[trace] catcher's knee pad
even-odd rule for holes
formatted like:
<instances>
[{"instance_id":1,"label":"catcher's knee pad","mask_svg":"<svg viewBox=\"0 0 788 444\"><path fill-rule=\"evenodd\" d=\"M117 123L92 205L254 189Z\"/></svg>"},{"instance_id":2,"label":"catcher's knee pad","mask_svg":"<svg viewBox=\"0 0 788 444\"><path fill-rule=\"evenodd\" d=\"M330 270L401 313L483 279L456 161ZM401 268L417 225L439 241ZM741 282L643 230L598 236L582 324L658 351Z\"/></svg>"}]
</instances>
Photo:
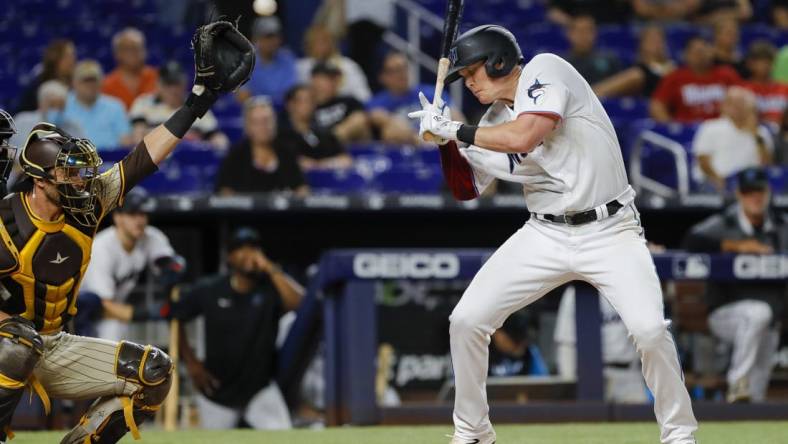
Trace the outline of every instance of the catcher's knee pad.
<instances>
[{"instance_id":1,"label":"catcher's knee pad","mask_svg":"<svg viewBox=\"0 0 788 444\"><path fill-rule=\"evenodd\" d=\"M117 377L139 384L142 388L133 394L135 405L152 409L158 408L166 397L171 385L171 376L174 366L169 356L158 348L148 345L144 346L130 342L122 341L118 346L116 369Z\"/></svg>"},{"instance_id":2,"label":"catcher's knee pad","mask_svg":"<svg viewBox=\"0 0 788 444\"><path fill-rule=\"evenodd\" d=\"M43 353L43 341L31 322L23 318L16 316L0 321L0 442L5 440L13 413L20 399L24 388L31 376L34 368Z\"/></svg>"}]
</instances>

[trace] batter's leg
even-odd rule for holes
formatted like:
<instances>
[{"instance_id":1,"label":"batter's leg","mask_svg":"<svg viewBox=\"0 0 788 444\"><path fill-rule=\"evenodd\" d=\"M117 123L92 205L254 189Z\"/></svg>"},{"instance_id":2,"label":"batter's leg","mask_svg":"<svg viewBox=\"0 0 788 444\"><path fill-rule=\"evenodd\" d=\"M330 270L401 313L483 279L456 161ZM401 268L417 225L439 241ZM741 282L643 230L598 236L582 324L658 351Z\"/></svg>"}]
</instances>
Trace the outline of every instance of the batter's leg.
<instances>
[{"instance_id":1,"label":"batter's leg","mask_svg":"<svg viewBox=\"0 0 788 444\"><path fill-rule=\"evenodd\" d=\"M641 356L644 377L655 398L655 414L661 429L661 442L665 444L685 444L696 443L693 435L697 426L672 335L668 329L669 322L664 319L663 296L653 261L638 227L631 227L622 222L621 229L609 228L609 235L594 235L578 252L576 266L586 279L598 288L620 315L630 333Z\"/></svg>"},{"instance_id":2,"label":"batter's leg","mask_svg":"<svg viewBox=\"0 0 788 444\"><path fill-rule=\"evenodd\" d=\"M450 341L456 391L454 409L455 439L470 442L478 438L488 442L494 434L489 418L486 390L490 336L510 314L536 300L550 290L573 278L566 272L568 253L563 244L529 222L509 238L488 260L474 278L450 316Z\"/></svg>"}]
</instances>

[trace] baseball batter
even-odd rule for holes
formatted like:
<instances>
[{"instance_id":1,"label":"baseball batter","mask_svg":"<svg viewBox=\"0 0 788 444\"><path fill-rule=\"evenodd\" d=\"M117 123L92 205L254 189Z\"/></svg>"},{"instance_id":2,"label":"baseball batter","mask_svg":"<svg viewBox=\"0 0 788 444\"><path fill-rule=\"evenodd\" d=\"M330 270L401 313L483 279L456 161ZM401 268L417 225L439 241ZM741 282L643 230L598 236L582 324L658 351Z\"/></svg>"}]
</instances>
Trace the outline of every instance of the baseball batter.
<instances>
[{"instance_id":1,"label":"baseball batter","mask_svg":"<svg viewBox=\"0 0 788 444\"><path fill-rule=\"evenodd\" d=\"M476 198L495 178L521 183L531 218L492 255L474 278L450 317L450 336L456 388L453 444L494 444L496 435L489 419L485 385L490 336L511 313L531 303L559 285L572 280L583 280L593 284L618 312L634 340L641 357L644 377L655 398L655 411L663 443L686 444L695 442L693 435L697 427L668 322L664 319L661 289L633 201L635 191L628 185L621 152L613 126L589 85L569 63L552 54L539 54L523 66L522 54L513 35L501 26L485 25L470 30L458 38L453 48L454 62L446 79L447 84L462 77L466 86L482 104L491 105L477 127L452 121L445 107L433 107L422 94L423 109L409 115L420 120L420 133L429 132L438 137L444 175L456 198L464 200ZM457 141L469 145L459 150Z\"/></svg>"}]
</instances>

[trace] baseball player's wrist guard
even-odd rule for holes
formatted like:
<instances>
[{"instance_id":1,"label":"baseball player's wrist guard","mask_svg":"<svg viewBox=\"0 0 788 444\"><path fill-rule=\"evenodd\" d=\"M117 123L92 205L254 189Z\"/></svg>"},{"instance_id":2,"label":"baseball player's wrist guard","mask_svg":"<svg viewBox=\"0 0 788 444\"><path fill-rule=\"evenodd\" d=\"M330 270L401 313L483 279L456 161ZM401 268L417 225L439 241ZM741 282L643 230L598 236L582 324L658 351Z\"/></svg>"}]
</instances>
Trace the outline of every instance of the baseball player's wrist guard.
<instances>
[{"instance_id":1,"label":"baseball player's wrist guard","mask_svg":"<svg viewBox=\"0 0 788 444\"><path fill-rule=\"evenodd\" d=\"M462 124L458 129L456 135L457 140L468 144L473 145L475 141L475 135L478 128L477 126Z\"/></svg>"}]
</instances>

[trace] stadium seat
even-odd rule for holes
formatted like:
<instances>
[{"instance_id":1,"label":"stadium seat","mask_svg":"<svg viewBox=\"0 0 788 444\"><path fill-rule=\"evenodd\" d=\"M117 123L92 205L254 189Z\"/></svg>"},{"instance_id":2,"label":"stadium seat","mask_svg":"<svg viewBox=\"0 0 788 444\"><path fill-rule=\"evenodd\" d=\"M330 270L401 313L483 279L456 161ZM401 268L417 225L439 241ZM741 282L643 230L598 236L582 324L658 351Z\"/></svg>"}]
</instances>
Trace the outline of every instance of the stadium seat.
<instances>
[{"instance_id":1,"label":"stadium seat","mask_svg":"<svg viewBox=\"0 0 788 444\"><path fill-rule=\"evenodd\" d=\"M362 192L368 184L363 176L352 170L313 170L307 172L305 175L308 183L313 192L346 193L355 193Z\"/></svg>"}]
</instances>

